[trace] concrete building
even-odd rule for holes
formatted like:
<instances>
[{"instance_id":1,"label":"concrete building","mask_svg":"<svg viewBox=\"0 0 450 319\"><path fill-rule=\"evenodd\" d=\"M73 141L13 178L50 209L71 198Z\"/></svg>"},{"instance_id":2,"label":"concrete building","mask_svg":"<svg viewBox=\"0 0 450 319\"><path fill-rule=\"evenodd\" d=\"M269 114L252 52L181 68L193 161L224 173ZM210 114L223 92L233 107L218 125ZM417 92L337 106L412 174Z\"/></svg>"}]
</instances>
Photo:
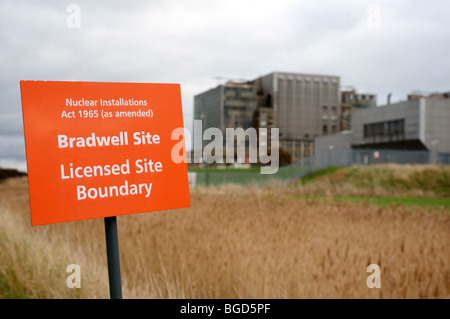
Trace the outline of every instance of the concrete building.
<instances>
[{"instance_id":1,"label":"concrete building","mask_svg":"<svg viewBox=\"0 0 450 319\"><path fill-rule=\"evenodd\" d=\"M223 131L228 127L234 128L241 127L245 129L253 126L257 129L262 127L273 128L279 128L280 147L290 154L293 161L298 160L314 153L314 138L323 135L335 133L340 130L340 78L336 76L306 74L283 72L272 72L272 73L244 83L236 83L230 82L195 96L194 101L194 120L204 119L204 127L218 127Z\"/></svg>"},{"instance_id":2,"label":"concrete building","mask_svg":"<svg viewBox=\"0 0 450 319\"><path fill-rule=\"evenodd\" d=\"M253 114L256 108L256 90L253 85L246 83L227 82L226 84L218 86L203 93L199 94L194 97L194 120L202 119L204 121L203 126L203 131L208 127L216 127L220 129L224 132L227 127L241 127L245 129L253 126Z\"/></svg>"},{"instance_id":3,"label":"concrete building","mask_svg":"<svg viewBox=\"0 0 450 319\"><path fill-rule=\"evenodd\" d=\"M291 155L293 162L314 153L314 138L323 135L339 132L340 106L340 78L336 76L306 74L283 72L274 72L257 79L251 82L261 91L268 95L269 104L268 108L272 110L273 122L273 127L278 127L280 131L280 146Z\"/></svg>"},{"instance_id":4,"label":"concrete building","mask_svg":"<svg viewBox=\"0 0 450 319\"><path fill-rule=\"evenodd\" d=\"M361 93L357 93L355 89L349 90L341 91L341 107L340 130L342 131L351 130L351 117L353 110L359 109L363 109L377 106L376 101L376 94Z\"/></svg>"},{"instance_id":5,"label":"concrete building","mask_svg":"<svg viewBox=\"0 0 450 319\"><path fill-rule=\"evenodd\" d=\"M235 152L236 161L245 161L245 158L237 158L239 152L234 147L229 150L225 149L226 143L226 128L242 128L245 130L254 126L254 113L257 106L256 95L256 90L253 84L246 83L229 82L194 96L194 120L202 120L202 137L204 131L209 127L219 128L223 134L224 157L231 152ZM247 138L245 146L246 158L249 151ZM205 147L206 142L202 145L197 145L193 142L194 148ZM205 158L206 162L210 159Z\"/></svg>"},{"instance_id":6,"label":"concrete building","mask_svg":"<svg viewBox=\"0 0 450 319\"><path fill-rule=\"evenodd\" d=\"M352 115L352 130L329 136L318 137L315 141L317 154L332 149L343 149L347 148L370 149L417 150L425 150L446 153L450 153L450 99L446 97L423 97L384 106L355 110Z\"/></svg>"}]
</instances>

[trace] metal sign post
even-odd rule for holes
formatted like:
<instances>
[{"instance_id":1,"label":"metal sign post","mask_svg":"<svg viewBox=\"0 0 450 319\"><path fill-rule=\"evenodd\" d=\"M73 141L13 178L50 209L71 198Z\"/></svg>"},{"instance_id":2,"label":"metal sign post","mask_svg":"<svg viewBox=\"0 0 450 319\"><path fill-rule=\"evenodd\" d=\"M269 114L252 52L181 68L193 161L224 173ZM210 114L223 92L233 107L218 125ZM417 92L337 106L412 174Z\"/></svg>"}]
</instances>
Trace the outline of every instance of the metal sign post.
<instances>
[{"instance_id":1,"label":"metal sign post","mask_svg":"<svg viewBox=\"0 0 450 319\"><path fill-rule=\"evenodd\" d=\"M119 252L118 239L117 226L116 216L110 217L104 217L105 228L106 244L107 254L108 270L109 276L110 298L113 299L122 299L122 291L121 282L120 265Z\"/></svg>"}]
</instances>

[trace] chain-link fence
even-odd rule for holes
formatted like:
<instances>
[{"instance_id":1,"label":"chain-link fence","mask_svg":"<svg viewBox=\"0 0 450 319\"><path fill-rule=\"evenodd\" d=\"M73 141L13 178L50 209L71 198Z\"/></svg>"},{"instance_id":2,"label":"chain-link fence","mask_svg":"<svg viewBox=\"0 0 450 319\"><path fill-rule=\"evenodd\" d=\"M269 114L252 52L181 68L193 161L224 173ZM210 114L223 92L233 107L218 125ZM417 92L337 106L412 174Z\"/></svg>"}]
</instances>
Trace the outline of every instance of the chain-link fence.
<instances>
[{"instance_id":1,"label":"chain-link fence","mask_svg":"<svg viewBox=\"0 0 450 319\"><path fill-rule=\"evenodd\" d=\"M388 163L405 164L441 164L450 165L450 153L442 153L426 151L381 150L373 149L331 149L329 150L303 159L288 166L281 167L276 174L267 175L261 174L259 170L255 169L250 170L246 169L223 169L223 170L211 168L195 171L195 175L190 175L191 183L193 178L196 180L191 185L202 186L216 186L224 184L234 184L258 186L271 186L295 180L314 172L330 167L361 165L375 165Z\"/></svg>"}]
</instances>

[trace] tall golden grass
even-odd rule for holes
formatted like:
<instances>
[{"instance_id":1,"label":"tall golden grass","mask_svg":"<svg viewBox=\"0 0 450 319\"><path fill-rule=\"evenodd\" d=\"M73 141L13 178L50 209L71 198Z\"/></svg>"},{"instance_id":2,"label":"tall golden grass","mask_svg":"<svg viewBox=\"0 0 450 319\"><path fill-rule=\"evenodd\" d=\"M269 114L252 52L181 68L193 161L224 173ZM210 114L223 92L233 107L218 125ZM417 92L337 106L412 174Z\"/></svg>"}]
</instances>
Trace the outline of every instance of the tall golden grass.
<instances>
[{"instance_id":1,"label":"tall golden grass","mask_svg":"<svg viewBox=\"0 0 450 319\"><path fill-rule=\"evenodd\" d=\"M118 226L123 292L124 298L450 298L449 234L450 216L447 211L418 208L383 208L350 204L324 203L293 196L285 196L287 188L265 189L224 186L217 188L198 188L191 190L191 207L172 211L138 214L118 217ZM31 227L26 178L15 178L0 185L0 297L8 298L109 298L103 219L98 219L43 226ZM66 266L77 263L81 268L81 289L66 287ZM366 269L369 264L378 264L381 268L381 288L368 288L366 282L368 275ZM295 190L289 188L290 195L295 194Z\"/></svg>"}]
</instances>

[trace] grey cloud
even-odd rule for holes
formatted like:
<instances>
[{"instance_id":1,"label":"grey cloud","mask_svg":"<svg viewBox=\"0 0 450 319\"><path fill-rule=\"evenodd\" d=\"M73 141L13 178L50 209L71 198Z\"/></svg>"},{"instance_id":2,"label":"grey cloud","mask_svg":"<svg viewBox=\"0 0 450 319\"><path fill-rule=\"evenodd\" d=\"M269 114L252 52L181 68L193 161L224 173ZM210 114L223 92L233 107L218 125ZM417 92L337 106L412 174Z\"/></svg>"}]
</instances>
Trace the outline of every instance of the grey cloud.
<instances>
[{"instance_id":1,"label":"grey cloud","mask_svg":"<svg viewBox=\"0 0 450 319\"><path fill-rule=\"evenodd\" d=\"M4 136L0 135L0 158L6 158L18 160L25 160L25 149L24 138L21 136Z\"/></svg>"},{"instance_id":2,"label":"grey cloud","mask_svg":"<svg viewBox=\"0 0 450 319\"><path fill-rule=\"evenodd\" d=\"M22 114L20 113L8 113L4 114L0 114L0 135L9 136L22 136L23 134L23 129Z\"/></svg>"},{"instance_id":3,"label":"grey cloud","mask_svg":"<svg viewBox=\"0 0 450 319\"><path fill-rule=\"evenodd\" d=\"M447 53L450 49L449 20L446 16L450 8L448 1L376 1L381 13L380 29L367 28L368 7L374 1L269 1L239 0L217 1L204 0L148 1L21 1L5 0L0 2L0 69L0 135L7 136L22 135L19 81L24 79L53 80L158 82L181 82L185 123L188 128L192 125L193 96L216 85L213 76L235 77L251 79L276 70L340 75L342 84L354 85L358 89L378 94L378 103L383 104L388 93L393 92L393 100L406 98L406 94L413 89L440 91L449 90L450 61ZM67 6L75 2L81 7L81 29L71 29L66 26Z\"/></svg>"}]
</instances>

